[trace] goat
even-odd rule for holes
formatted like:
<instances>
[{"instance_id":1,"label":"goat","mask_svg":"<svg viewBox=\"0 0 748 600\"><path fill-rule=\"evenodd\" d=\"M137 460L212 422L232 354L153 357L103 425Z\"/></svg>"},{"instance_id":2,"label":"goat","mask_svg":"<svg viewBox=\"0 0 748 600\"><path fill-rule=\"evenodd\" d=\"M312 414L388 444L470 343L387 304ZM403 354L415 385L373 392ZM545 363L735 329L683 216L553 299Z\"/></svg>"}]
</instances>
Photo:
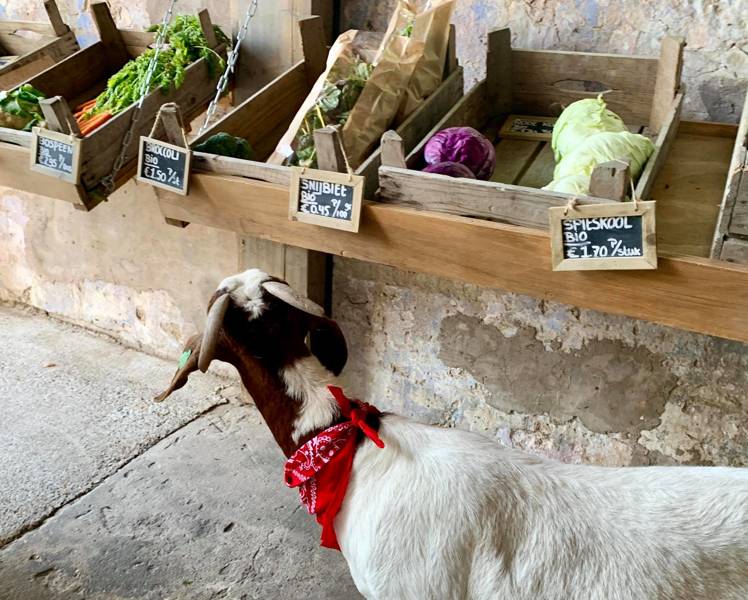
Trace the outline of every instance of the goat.
<instances>
[{"instance_id":1,"label":"goat","mask_svg":"<svg viewBox=\"0 0 748 600\"><path fill-rule=\"evenodd\" d=\"M691 467L636 467L618 468L566 465L505 448L478 434L429 426L392 414L380 416L378 433L385 446L382 450L365 437L358 445L345 498L333 525L357 589L369 600L530 600L748 600L748 469ZM233 364L284 454L289 458L300 446L339 419L339 407L328 390L347 361L347 345L340 329L317 305L295 294L287 284L256 269L223 280L210 301L205 334L192 337L185 346L188 357L158 401L184 385L191 371L207 369L213 358Z\"/></svg>"}]
</instances>

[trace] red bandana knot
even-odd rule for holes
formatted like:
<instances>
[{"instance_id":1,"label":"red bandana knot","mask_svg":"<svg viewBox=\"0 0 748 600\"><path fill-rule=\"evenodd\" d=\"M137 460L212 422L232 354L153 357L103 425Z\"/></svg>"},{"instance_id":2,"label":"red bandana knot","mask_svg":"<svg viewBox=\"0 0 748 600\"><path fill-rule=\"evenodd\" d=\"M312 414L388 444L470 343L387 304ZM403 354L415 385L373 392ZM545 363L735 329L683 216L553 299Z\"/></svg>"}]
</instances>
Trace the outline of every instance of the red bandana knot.
<instances>
[{"instance_id":1,"label":"red bandana knot","mask_svg":"<svg viewBox=\"0 0 748 600\"><path fill-rule=\"evenodd\" d=\"M375 429L366 422L367 417L381 414L375 407L363 402L347 398L340 387L328 386L329 390L339 405L344 421L323 431L300 447L285 463L285 482L290 487L299 487L300 498L310 514L315 514L322 527L321 546L340 550L333 525L334 518L338 514L347 490L352 466L359 440L359 430L379 448L384 448L384 444Z\"/></svg>"}]
</instances>

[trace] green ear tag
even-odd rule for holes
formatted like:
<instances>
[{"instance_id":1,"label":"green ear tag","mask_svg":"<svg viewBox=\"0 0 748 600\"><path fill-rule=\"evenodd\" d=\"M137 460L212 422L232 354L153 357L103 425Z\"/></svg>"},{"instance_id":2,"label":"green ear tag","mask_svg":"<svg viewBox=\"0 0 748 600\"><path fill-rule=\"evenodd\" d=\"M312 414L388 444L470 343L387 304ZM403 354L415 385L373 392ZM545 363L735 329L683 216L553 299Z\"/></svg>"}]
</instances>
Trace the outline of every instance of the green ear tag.
<instances>
[{"instance_id":1,"label":"green ear tag","mask_svg":"<svg viewBox=\"0 0 748 600\"><path fill-rule=\"evenodd\" d=\"M179 360L178 367L180 369L184 368L192 353L192 349L188 349L183 352Z\"/></svg>"}]
</instances>

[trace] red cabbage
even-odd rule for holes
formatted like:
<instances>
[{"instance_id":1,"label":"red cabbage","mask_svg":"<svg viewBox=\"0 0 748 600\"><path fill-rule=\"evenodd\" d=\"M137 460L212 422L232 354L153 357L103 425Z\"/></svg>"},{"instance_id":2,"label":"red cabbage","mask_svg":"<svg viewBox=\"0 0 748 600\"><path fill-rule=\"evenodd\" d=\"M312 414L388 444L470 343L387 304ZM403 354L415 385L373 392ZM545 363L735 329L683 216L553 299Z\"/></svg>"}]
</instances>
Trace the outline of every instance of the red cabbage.
<instances>
[{"instance_id":1,"label":"red cabbage","mask_svg":"<svg viewBox=\"0 0 748 600\"><path fill-rule=\"evenodd\" d=\"M448 161L428 165L421 171L429 173L434 173L454 177L458 177L475 179L475 176L469 168L460 163Z\"/></svg>"},{"instance_id":2,"label":"red cabbage","mask_svg":"<svg viewBox=\"0 0 748 600\"><path fill-rule=\"evenodd\" d=\"M433 165L444 162L457 162L469 168L478 179L486 180L490 178L494 170L495 164L495 150L493 144L484 136L476 130L470 127L451 127L443 130L434 135L427 143L424 150L424 159L428 164Z\"/></svg>"}]
</instances>

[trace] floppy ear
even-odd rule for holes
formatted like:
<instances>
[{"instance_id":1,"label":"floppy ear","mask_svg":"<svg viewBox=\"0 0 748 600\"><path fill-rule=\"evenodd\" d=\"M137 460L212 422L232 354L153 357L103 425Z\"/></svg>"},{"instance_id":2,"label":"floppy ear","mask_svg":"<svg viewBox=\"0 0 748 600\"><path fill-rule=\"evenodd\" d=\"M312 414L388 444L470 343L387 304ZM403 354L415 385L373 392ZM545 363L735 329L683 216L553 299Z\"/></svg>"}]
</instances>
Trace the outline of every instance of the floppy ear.
<instances>
[{"instance_id":1,"label":"floppy ear","mask_svg":"<svg viewBox=\"0 0 748 600\"><path fill-rule=\"evenodd\" d=\"M202 335L198 334L190 338L186 344L181 358L179 362L179 366L168 388L153 399L157 402L162 402L176 390L181 388L187 383L190 373L198 369L198 361L200 353L200 347L202 343Z\"/></svg>"},{"instance_id":2,"label":"floppy ear","mask_svg":"<svg viewBox=\"0 0 748 600\"><path fill-rule=\"evenodd\" d=\"M341 373L347 361L348 355L346 340L342 332L336 322L329 318L310 315L310 349L324 367L337 376Z\"/></svg>"}]
</instances>

